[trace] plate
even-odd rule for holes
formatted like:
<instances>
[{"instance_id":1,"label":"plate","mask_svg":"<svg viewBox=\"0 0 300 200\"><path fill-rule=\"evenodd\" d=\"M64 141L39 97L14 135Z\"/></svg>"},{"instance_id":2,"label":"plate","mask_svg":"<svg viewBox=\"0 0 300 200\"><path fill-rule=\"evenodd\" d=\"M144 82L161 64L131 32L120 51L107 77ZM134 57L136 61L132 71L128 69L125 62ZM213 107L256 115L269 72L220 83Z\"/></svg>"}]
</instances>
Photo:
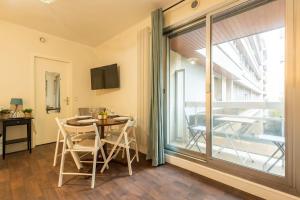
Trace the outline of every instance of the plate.
<instances>
[{"instance_id":1,"label":"plate","mask_svg":"<svg viewBox=\"0 0 300 200\"><path fill-rule=\"evenodd\" d=\"M109 117L113 118L114 117L118 117L120 115L116 114L108 114Z\"/></svg>"},{"instance_id":2,"label":"plate","mask_svg":"<svg viewBox=\"0 0 300 200\"><path fill-rule=\"evenodd\" d=\"M117 121L123 121L128 120L131 118L129 117L123 116L125 117L120 117L112 118Z\"/></svg>"},{"instance_id":3,"label":"plate","mask_svg":"<svg viewBox=\"0 0 300 200\"><path fill-rule=\"evenodd\" d=\"M80 120L77 122L82 123L89 123L98 122L98 120L96 119L87 119L83 120Z\"/></svg>"},{"instance_id":4,"label":"plate","mask_svg":"<svg viewBox=\"0 0 300 200\"><path fill-rule=\"evenodd\" d=\"M81 119L90 118L93 116L86 115L84 116L76 116L77 119Z\"/></svg>"}]
</instances>

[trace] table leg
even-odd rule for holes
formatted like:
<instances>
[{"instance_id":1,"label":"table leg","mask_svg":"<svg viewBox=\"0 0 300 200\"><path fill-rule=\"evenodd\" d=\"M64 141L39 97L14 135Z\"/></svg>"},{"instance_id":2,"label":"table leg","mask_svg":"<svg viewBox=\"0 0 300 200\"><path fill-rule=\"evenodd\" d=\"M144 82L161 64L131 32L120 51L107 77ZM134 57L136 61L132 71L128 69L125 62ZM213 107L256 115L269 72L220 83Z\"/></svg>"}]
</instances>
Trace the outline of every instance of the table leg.
<instances>
[{"instance_id":1,"label":"table leg","mask_svg":"<svg viewBox=\"0 0 300 200\"><path fill-rule=\"evenodd\" d=\"M27 146L30 153L32 152L32 144L31 146L32 140L31 142L32 138L31 140L32 131L31 126L31 122L27 124Z\"/></svg>"},{"instance_id":2,"label":"table leg","mask_svg":"<svg viewBox=\"0 0 300 200\"><path fill-rule=\"evenodd\" d=\"M98 130L100 135L100 139L103 139L105 136L105 127L104 126L100 126L100 130L98 127ZM107 145L105 144L103 147L105 154L108 155L107 149Z\"/></svg>"},{"instance_id":3,"label":"table leg","mask_svg":"<svg viewBox=\"0 0 300 200\"><path fill-rule=\"evenodd\" d=\"M275 159L277 160L275 160L275 161L266 171L268 172L273 169L276 164L281 160L284 159L285 154L284 143L280 143L274 142L273 143L277 148L277 149L268 159L263 165L263 168L267 167L266 166L273 157ZM277 159L275 158L275 155L278 153L276 152L281 152L281 156L278 158Z\"/></svg>"},{"instance_id":4,"label":"table leg","mask_svg":"<svg viewBox=\"0 0 300 200\"><path fill-rule=\"evenodd\" d=\"M6 151L5 153L6 141L6 126L4 122L3 125L3 135L2 136L3 140L2 145L3 143L2 152L3 150L2 154L3 160L5 159L5 155Z\"/></svg>"}]
</instances>

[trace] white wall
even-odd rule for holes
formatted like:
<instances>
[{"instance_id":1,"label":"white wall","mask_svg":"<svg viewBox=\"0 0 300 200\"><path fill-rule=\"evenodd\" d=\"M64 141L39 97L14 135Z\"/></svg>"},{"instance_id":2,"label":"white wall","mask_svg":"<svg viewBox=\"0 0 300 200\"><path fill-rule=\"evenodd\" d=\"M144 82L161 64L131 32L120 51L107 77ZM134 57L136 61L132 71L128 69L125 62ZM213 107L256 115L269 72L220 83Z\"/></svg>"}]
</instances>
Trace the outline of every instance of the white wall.
<instances>
[{"instance_id":1,"label":"white wall","mask_svg":"<svg viewBox=\"0 0 300 200\"><path fill-rule=\"evenodd\" d=\"M97 59L93 48L47 34L43 33L17 25L3 21L0 21L0 73L1 77L0 92L0 106L5 107L9 107L10 98L15 97L22 97L24 102L24 107L34 108L34 79L33 56L37 55L60 59L72 62L72 79L73 84L72 88L73 96L73 112L77 112L77 107L90 105L92 93L90 89L90 81L89 68L97 63ZM8 131L8 139L14 137L19 137L20 134L25 134L25 128L21 127L10 127ZM26 146L26 143L21 147L18 145L10 145L7 147L8 151L17 150ZM39 41L39 37L45 37L47 41L44 44Z\"/></svg>"},{"instance_id":2,"label":"white wall","mask_svg":"<svg viewBox=\"0 0 300 200\"><path fill-rule=\"evenodd\" d=\"M103 106L109 108L118 113L131 115L135 117L137 116L137 74L138 70L137 61L138 60L137 56L138 52L137 47L137 37L138 31L147 26L150 26L150 18L149 18L133 26L109 40L96 47L96 51L99 61L94 67L117 63L119 67L120 71L120 89L114 89L100 90L94 91L93 102L93 106Z\"/></svg>"},{"instance_id":3,"label":"white wall","mask_svg":"<svg viewBox=\"0 0 300 200\"><path fill-rule=\"evenodd\" d=\"M138 66L138 33L143 29L151 25L150 18L148 18L133 26L109 40L100 45L96 47L96 51L98 58L99 62L94 67L117 63L119 67L120 73L120 88L116 89L109 89L99 90L93 91L93 106L98 107L106 107L119 114L134 116L133 117L137 118L138 114L138 73L140 66ZM145 153L145 141L143 146L139 148Z\"/></svg>"}]
</instances>

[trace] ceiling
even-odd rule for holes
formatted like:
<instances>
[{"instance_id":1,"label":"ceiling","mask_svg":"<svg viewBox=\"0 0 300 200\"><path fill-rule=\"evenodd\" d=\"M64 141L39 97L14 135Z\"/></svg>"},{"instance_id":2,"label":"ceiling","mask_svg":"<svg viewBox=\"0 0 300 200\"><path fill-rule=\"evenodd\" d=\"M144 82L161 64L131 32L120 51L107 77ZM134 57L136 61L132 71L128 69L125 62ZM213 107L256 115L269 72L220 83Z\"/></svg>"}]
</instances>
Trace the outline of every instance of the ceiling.
<instances>
[{"instance_id":1,"label":"ceiling","mask_svg":"<svg viewBox=\"0 0 300 200\"><path fill-rule=\"evenodd\" d=\"M212 41L214 45L222 43L252 35L264 32L279 28L284 26L285 6L285 0L279 0L256 8L246 12L215 22L212 26ZM176 37L170 40L171 49L178 53L187 58L198 58L200 63L205 64L205 58L195 51L200 49L205 48L206 37L205 36L206 31L205 27L203 27Z\"/></svg>"},{"instance_id":2,"label":"ceiling","mask_svg":"<svg viewBox=\"0 0 300 200\"><path fill-rule=\"evenodd\" d=\"M24 26L71 40L79 42L91 46L95 46L116 35L123 30L149 16L150 12L155 9L161 7L165 7L173 4L177 0L56 0L54 3L48 4L43 3L39 0L0 0L0 19Z\"/></svg>"},{"instance_id":3,"label":"ceiling","mask_svg":"<svg viewBox=\"0 0 300 200\"><path fill-rule=\"evenodd\" d=\"M213 45L215 45L245 37L272 30L279 28L284 27L285 5L285 0L278 0L245 12L226 18L225 16L223 19L212 23L212 41ZM196 51L205 48L206 44L206 29L203 25L203 27L197 29L190 32L179 35L175 37L170 40L170 46L172 50L178 53L186 58L191 59L202 67L205 67L206 58L202 55ZM220 74L224 74L228 77L231 77L231 74L226 72L226 71L215 63L214 64L214 70Z\"/></svg>"}]
</instances>

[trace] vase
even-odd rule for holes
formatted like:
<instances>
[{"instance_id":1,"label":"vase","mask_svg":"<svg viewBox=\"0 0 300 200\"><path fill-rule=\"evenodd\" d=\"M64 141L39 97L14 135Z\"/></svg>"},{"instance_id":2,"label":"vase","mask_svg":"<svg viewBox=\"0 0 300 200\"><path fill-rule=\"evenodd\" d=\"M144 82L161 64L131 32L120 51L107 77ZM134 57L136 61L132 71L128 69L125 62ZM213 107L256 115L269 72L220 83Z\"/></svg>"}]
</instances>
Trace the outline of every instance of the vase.
<instances>
[{"instance_id":1,"label":"vase","mask_svg":"<svg viewBox=\"0 0 300 200\"><path fill-rule=\"evenodd\" d=\"M24 113L25 118L31 118L31 113Z\"/></svg>"},{"instance_id":2,"label":"vase","mask_svg":"<svg viewBox=\"0 0 300 200\"><path fill-rule=\"evenodd\" d=\"M102 120L107 119L107 115L98 115L98 119Z\"/></svg>"}]
</instances>

